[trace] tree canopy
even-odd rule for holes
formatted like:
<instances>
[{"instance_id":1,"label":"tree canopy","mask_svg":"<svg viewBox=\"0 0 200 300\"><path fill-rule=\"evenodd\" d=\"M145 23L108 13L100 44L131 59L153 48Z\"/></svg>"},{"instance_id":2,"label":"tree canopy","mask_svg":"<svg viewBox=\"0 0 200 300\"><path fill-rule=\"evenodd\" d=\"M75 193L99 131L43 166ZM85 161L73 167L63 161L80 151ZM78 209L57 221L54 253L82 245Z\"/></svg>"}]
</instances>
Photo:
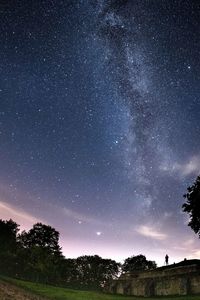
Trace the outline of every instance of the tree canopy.
<instances>
[{"instance_id":1,"label":"tree canopy","mask_svg":"<svg viewBox=\"0 0 200 300\"><path fill-rule=\"evenodd\" d=\"M93 255L95 256L82 256L77 258L76 263L76 269L78 273L78 282L86 287L92 288L96 289L101 287L105 282L110 280L114 278L118 275L119 271L119 268L120 264L115 262L114 260L108 259L104 259L97 255Z\"/></svg>"},{"instance_id":2,"label":"tree canopy","mask_svg":"<svg viewBox=\"0 0 200 300\"><path fill-rule=\"evenodd\" d=\"M55 284L72 288L92 289L99 290L111 280L118 277L121 270L124 272L131 271L129 272L154 269L156 266L156 262L147 260L145 256L141 254L127 258L123 265L111 259L105 259L97 255L89 255L81 256L75 259L68 259L63 256L59 242L59 232L52 227L41 223L37 223L28 231L19 232L19 225L12 220L6 221L0 220L0 274L36 282Z\"/></svg>"},{"instance_id":3,"label":"tree canopy","mask_svg":"<svg viewBox=\"0 0 200 300\"><path fill-rule=\"evenodd\" d=\"M14 250L17 240L17 234L19 230L19 225L12 220L5 221L0 219L0 252L9 250L10 251Z\"/></svg>"},{"instance_id":4,"label":"tree canopy","mask_svg":"<svg viewBox=\"0 0 200 300\"><path fill-rule=\"evenodd\" d=\"M19 230L19 225L12 220L5 221L0 219L0 271L6 275L15 273L14 268L15 270L16 262L16 253L18 245L17 239L17 235Z\"/></svg>"},{"instance_id":5,"label":"tree canopy","mask_svg":"<svg viewBox=\"0 0 200 300\"><path fill-rule=\"evenodd\" d=\"M186 202L184 203L182 207L184 212L188 213L189 217L189 221L188 226L190 226L193 231L200 237L200 176L198 176L196 180L193 184L193 185L188 187L187 189L187 193L184 196L185 199L186 197Z\"/></svg>"},{"instance_id":6,"label":"tree canopy","mask_svg":"<svg viewBox=\"0 0 200 300\"><path fill-rule=\"evenodd\" d=\"M66 259L61 252L61 248L59 245L59 232L52 227L41 223L37 223L28 231L19 232L19 226L12 220L6 221L0 220L0 270L1 274L37 282L56 284L64 286L88 289L100 289L105 283L118 275L119 271L119 264L113 260L109 259L104 259L97 255L89 256L82 256L75 259Z\"/></svg>"},{"instance_id":7,"label":"tree canopy","mask_svg":"<svg viewBox=\"0 0 200 300\"><path fill-rule=\"evenodd\" d=\"M20 234L20 239L22 243L25 248L38 247L48 250L51 254L54 254L61 253L61 249L59 245L59 232L57 231L53 228L51 226L40 223L36 223L28 232L23 231L21 235Z\"/></svg>"},{"instance_id":8,"label":"tree canopy","mask_svg":"<svg viewBox=\"0 0 200 300\"><path fill-rule=\"evenodd\" d=\"M140 255L128 257L125 261L123 265L122 266L122 271L125 272L132 272L137 271L156 269L156 265L155 261L153 261L147 260L145 256L141 254Z\"/></svg>"}]
</instances>

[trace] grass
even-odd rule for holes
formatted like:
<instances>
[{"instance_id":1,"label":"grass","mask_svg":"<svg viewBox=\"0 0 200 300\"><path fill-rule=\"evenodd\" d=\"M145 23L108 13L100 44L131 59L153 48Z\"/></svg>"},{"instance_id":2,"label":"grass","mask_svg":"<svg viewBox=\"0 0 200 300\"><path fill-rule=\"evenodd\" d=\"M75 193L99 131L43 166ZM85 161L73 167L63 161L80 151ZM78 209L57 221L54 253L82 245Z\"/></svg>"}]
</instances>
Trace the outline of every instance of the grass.
<instances>
[{"instance_id":1,"label":"grass","mask_svg":"<svg viewBox=\"0 0 200 300\"><path fill-rule=\"evenodd\" d=\"M9 278L1 277L1 279L7 282L14 284L14 285L24 289L35 295L39 295L48 298L46 299L61 300L139 300L144 299L141 297L128 296L114 295L110 295L98 292L86 291L75 290L63 288L56 287L30 282L19 280ZM174 297L159 297L149 298L152 300L154 299L157 300L165 299L170 300L200 300L200 296L178 296Z\"/></svg>"}]
</instances>

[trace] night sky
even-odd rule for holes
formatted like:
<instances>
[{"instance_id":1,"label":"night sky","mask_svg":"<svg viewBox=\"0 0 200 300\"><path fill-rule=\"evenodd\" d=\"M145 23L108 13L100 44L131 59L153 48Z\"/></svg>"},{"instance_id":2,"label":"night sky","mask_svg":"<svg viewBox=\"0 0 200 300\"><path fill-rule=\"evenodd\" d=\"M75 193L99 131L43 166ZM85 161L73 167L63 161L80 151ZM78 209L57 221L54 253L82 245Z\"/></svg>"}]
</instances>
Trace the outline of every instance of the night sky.
<instances>
[{"instance_id":1,"label":"night sky","mask_svg":"<svg viewBox=\"0 0 200 300\"><path fill-rule=\"evenodd\" d=\"M128 256L142 254L162 265L167 252L171 263L187 258L200 258L200 241L187 225L188 217L182 213L183 195L199 173L200 167L200 2L189 0L51 0L33 1L22 0L18 1L0 1L0 173L0 219L12 218L20 224L22 229L28 229L39 220L60 230L63 253L69 258L85 254L96 254L121 261Z\"/></svg>"}]
</instances>

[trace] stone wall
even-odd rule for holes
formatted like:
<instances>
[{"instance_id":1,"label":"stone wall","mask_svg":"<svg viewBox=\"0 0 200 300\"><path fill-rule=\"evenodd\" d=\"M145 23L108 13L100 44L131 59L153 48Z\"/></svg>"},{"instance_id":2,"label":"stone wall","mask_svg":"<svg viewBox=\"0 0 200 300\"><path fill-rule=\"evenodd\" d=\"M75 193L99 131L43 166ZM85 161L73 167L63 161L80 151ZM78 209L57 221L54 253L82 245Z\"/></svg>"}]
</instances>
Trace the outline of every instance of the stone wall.
<instances>
[{"instance_id":1,"label":"stone wall","mask_svg":"<svg viewBox=\"0 0 200 300\"><path fill-rule=\"evenodd\" d=\"M190 289L192 294L200 294L200 273L197 274L193 276L191 276L190 283Z\"/></svg>"},{"instance_id":2,"label":"stone wall","mask_svg":"<svg viewBox=\"0 0 200 300\"><path fill-rule=\"evenodd\" d=\"M160 268L150 271L122 274L118 280L113 280L109 286L107 287L107 291L111 293L130 295L141 296L158 296L177 295L200 294L200 265L188 265L182 266L178 265L173 265L166 267Z\"/></svg>"},{"instance_id":3,"label":"stone wall","mask_svg":"<svg viewBox=\"0 0 200 300\"><path fill-rule=\"evenodd\" d=\"M169 277L158 279L156 280L155 285L155 295L161 296L174 295L186 295L189 293L188 286L188 280L186 277L172 276L173 277Z\"/></svg>"}]
</instances>

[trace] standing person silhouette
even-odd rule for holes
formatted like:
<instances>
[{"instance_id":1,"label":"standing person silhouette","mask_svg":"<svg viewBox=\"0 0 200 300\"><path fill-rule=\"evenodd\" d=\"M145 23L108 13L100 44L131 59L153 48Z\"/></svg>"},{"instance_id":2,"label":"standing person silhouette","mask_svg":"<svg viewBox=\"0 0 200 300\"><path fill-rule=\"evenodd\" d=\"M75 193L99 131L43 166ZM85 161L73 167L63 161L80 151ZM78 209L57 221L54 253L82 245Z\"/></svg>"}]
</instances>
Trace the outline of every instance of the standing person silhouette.
<instances>
[{"instance_id":1,"label":"standing person silhouette","mask_svg":"<svg viewBox=\"0 0 200 300\"><path fill-rule=\"evenodd\" d=\"M165 259L165 263L167 266L169 262L169 258L168 254L166 254Z\"/></svg>"}]
</instances>

